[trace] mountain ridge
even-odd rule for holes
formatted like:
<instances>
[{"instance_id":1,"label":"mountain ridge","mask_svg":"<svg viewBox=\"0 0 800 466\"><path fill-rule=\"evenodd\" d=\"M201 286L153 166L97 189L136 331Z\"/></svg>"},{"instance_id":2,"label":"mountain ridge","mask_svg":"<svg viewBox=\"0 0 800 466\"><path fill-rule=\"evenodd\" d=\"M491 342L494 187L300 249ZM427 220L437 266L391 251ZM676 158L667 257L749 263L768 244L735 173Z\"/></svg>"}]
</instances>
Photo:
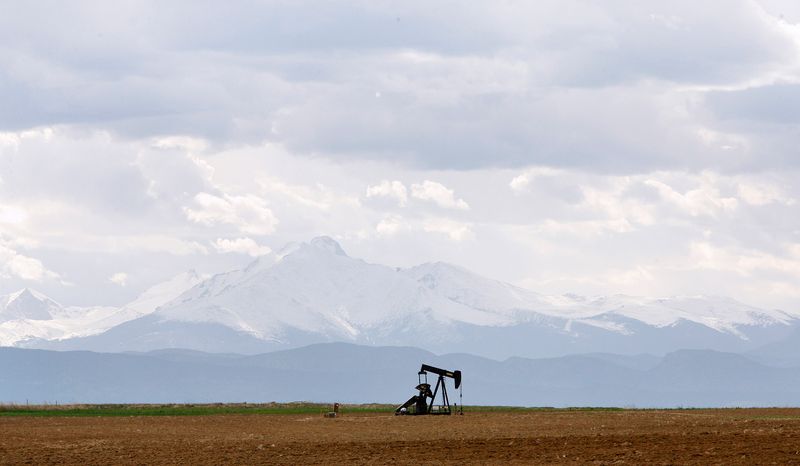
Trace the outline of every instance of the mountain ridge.
<instances>
[{"instance_id":1,"label":"mountain ridge","mask_svg":"<svg viewBox=\"0 0 800 466\"><path fill-rule=\"evenodd\" d=\"M550 406L554 407L597 406L655 408L696 407L788 406L800 403L800 367L782 368L767 366L740 355L706 350L683 350L643 361L637 356L583 354L543 359L512 357L501 361L469 354L438 354L415 347L383 347L330 343L254 355L216 354L173 349L141 353L114 354L85 351L51 351L0 347L0 403L43 403L165 403L305 401L359 403L378 402L399 404L413 393L421 363L463 371L463 402L467 405Z\"/></svg>"},{"instance_id":2,"label":"mountain ridge","mask_svg":"<svg viewBox=\"0 0 800 466\"><path fill-rule=\"evenodd\" d=\"M350 257L336 241L328 237L317 237L308 242L287 244L278 254L257 258L242 268L206 277L172 280L173 285L156 285L133 303L148 303L147 312L136 311L137 305L125 306L113 315L117 320L97 331L56 335L38 335L11 343L43 348L137 350L157 349L187 340L187 347L200 350L255 352L296 347L309 343L339 341L375 345L404 344L453 353L473 348L485 355L555 356L580 352L651 352L659 354L679 349L712 349L741 352L782 340L800 325L796 316L783 311L759 309L725 297L644 298L619 295L586 298L574 295L548 296L480 275L461 267L437 261L408 268L394 268ZM170 291L164 297L159 287Z\"/></svg>"}]
</instances>

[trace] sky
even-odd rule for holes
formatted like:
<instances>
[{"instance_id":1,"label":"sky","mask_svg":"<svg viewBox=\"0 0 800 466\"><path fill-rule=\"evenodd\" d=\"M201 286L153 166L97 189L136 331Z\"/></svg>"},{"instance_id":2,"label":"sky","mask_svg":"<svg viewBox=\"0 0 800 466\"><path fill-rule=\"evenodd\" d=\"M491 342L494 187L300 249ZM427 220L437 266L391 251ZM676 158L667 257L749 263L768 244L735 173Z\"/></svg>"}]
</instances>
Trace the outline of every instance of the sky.
<instances>
[{"instance_id":1,"label":"sky","mask_svg":"<svg viewBox=\"0 0 800 466\"><path fill-rule=\"evenodd\" d=\"M150 286L191 268L207 275L241 267L258 256L276 254L286 243L328 234L352 256L401 268L441 260L546 294L726 295L757 306L800 312L800 6L792 0L627 1L248 1L226 2L186 1L33 1L0 1L0 294L30 286L68 305L122 305Z\"/></svg>"}]
</instances>

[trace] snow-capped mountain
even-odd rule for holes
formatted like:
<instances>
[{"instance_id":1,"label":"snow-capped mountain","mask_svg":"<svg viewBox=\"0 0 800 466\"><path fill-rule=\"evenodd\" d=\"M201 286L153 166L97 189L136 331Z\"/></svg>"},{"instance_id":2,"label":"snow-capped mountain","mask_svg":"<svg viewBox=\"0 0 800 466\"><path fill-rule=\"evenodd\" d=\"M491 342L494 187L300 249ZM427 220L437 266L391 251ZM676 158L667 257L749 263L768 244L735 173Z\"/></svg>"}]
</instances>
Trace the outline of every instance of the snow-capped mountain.
<instances>
[{"instance_id":1,"label":"snow-capped mountain","mask_svg":"<svg viewBox=\"0 0 800 466\"><path fill-rule=\"evenodd\" d=\"M177 321L219 323L267 340L280 341L284 332L291 329L339 338L369 338L377 333L387 332L420 319L435 325L457 322L492 326L510 324L511 320L500 312L461 304L426 286L404 271L351 258L331 238L318 238L303 244L268 267L257 261L244 270L218 275L183 294L177 300L155 313L162 319Z\"/></svg>"},{"instance_id":2,"label":"snow-capped mountain","mask_svg":"<svg viewBox=\"0 0 800 466\"><path fill-rule=\"evenodd\" d=\"M64 308L61 305L42 294L26 288L14 293L0 297L0 322L4 322L16 320L50 320L62 313Z\"/></svg>"},{"instance_id":3,"label":"snow-capped mountain","mask_svg":"<svg viewBox=\"0 0 800 466\"><path fill-rule=\"evenodd\" d=\"M41 293L27 288L17 292L0 297L0 346L7 346L30 340L50 340L60 338L67 338L91 333L95 326L93 322L107 318L115 312L115 308L101 307L84 308L76 307L65 307ZM94 334L107 329L111 326L95 330Z\"/></svg>"},{"instance_id":4,"label":"snow-capped mountain","mask_svg":"<svg viewBox=\"0 0 800 466\"><path fill-rule=\"evenodd\" d=\"M129 309L143 315L149 314L161 306L168 303L204 280L209 277L198 274L194 269L190 271L177 275L167 281L155 285L149 288L133 301L124 306L125 309Z\"/></svg>"},{"instance_id":5,"label":"snow-capped mountain","mask_svg":"<svg viewBox=\"0 0 800 466\"><path fill-rule=\"evenodd\" d=\"M65 307L41 293L30 289L24 289L14 293L0 297L0 346L6 346L55 340L78 338L101 333L123 323L152 313L160 306L170 301L205 278L193 271L189 271L148 289L134 301L120 308L110 307Z\"/></svg>"},{"instance_id":6,"label":"snow-capped mountain","mask_svg":"<svg viewBox=\"0 0 800 466\"><path fill-rule=\"evenodd\" d=\"M687 348L744 351L785 338L799 325L796 316L780 311L759 309L722 297L684 297L661 299L620 296L589 298L571 295L546 296L499 281L488 279L459 267L443 263L425 264L407 269L392 268L349 257L337 242L324 236L305 243L294 243L274 255L257 259L244 268L221 274L200 282L167 303L163 297L149 301L149 296L162 296L154 290L114 315L122 322L90 337L65 339L55 342L27 342L28 346L106 350L144 350L173 347L229 352L255 352L319 342L338 341L386 345L413 345L436 351L468 352L499 357L518 355L538 357L597 351L624 353L661 353ZM164 285L168 296L181 287L190 285L194 279L177 280L179 285ZM139 313L137 303L148 303ZM156 310L153 302L165 303Z\"/></svg>"},{"instance_id":7,"label":"snow-capped mountain","mask_svg":"<svg viewBox=\"0 0 800 466\"><path fill-rule=\"evenodd\" d=\"M191 270L175 276L167 281L157 284L147 289L133 301L123 306L107 318L98 323L98 327L105 330L128 321L151 314L161 306L168 303L208 277L199 275L196 271Z\"/></svg>"}]
</instances>

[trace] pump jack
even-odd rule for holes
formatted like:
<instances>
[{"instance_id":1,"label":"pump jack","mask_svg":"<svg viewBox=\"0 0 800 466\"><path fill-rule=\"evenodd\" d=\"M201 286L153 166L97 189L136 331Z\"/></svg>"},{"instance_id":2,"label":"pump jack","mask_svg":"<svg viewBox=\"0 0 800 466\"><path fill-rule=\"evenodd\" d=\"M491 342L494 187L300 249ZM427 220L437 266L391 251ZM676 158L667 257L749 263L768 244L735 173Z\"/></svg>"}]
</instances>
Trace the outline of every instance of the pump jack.
<instances>
[{"instance_id":1,"label":"pump jack","mask_svg":"<svg viewBox=\"0 0 800 466\"><path fill-rule=\"evenodd\" d=\"M461 370L450 371L434 367L423 363L418 374L418 384L415 388L419 393L411 397L403 404L396 408L395 415L423 415L428 414L451 415L451 408L444 377L454 378L456 390L461 388ZM431 392L431 386L428 382L427 377L428 372L438 375L438 379L434 390ZM441 404L434 406L435 399L441 387ZM459 406L461 410L458 414L463 414L463 406ZM461 397L461 391L458 396ZM461 399L458 404L461 405Z\"/></svg>"}]
</instances>

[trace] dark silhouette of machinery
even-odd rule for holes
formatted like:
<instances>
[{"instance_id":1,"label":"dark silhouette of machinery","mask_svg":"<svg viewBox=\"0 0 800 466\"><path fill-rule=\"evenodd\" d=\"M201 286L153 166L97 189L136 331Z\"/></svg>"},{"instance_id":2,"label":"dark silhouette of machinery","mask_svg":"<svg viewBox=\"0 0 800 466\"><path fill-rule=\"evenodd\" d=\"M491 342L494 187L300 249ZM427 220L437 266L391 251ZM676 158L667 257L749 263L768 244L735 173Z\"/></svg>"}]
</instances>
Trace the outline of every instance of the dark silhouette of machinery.
<instances>
[{"instance_id":1,"label":"dark silhouette of machinery","mask_svg":"<svg viewBox=\"0 0 800 466\"><path fill-rule=\"evenodd\" d=\"M418 390L418 394L413 396L395 410L395 415L421 415L432 414L451 415L451 407L446 387L445 377L454 379L455 389L460 389L461 385L461 370L450 371L434 367L423 363L418 374L418 385L414 388ZM435 389L431 392L431 386L428 382L427 377L428 372L438 375ZM441 403L435 405L437 394L441 391ZM457 408L461 405L461 390L459 394L460 399ZM463 406L460 406L461 411L458 413L463 415Z\"/></svg>"}]
</instances>

